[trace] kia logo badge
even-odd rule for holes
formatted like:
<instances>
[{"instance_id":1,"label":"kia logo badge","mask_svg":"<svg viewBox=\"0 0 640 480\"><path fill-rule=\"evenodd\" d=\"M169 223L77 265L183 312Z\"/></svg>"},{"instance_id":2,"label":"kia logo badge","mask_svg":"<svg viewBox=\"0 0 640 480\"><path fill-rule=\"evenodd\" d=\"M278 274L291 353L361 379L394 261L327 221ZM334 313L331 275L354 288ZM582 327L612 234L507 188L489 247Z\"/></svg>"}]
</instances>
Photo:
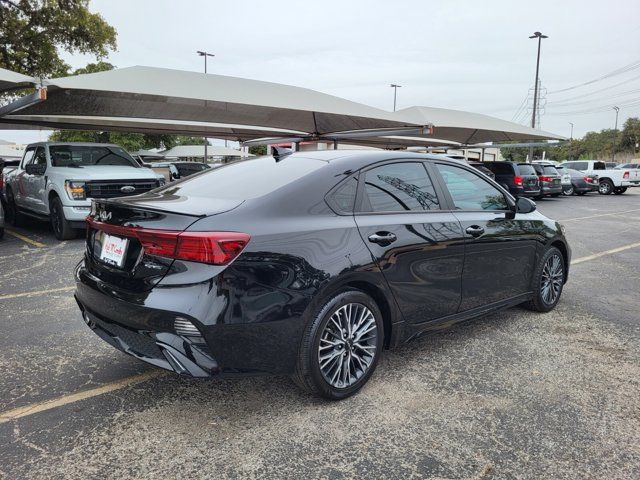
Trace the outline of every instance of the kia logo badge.
<instances>
[{"instance_id":1,"label":"kia logo badge","mask_svg":"<svg viewBox=\"0 0 640 480\"><path fill-rule=\"evenodd\" d=\"M132 193L136 190L134 186L127 185L120 188L120 191L123 193Z\"/></svg>"}]
</instances>

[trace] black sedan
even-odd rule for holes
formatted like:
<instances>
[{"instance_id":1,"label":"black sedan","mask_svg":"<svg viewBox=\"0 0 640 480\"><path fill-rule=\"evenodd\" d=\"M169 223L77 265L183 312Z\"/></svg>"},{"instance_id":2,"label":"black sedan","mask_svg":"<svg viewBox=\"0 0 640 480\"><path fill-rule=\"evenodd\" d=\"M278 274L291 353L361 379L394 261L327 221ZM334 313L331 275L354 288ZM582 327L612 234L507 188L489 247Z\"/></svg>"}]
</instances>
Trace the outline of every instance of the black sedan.
<instances>
[{"instance_id":1,"label":"black sedan","mask_svg":"<svg viewBox=\"0 0 640 480\"><path fill-rule=\"evenodd\" d=\"M409 153L327 151L263 157L225 166L137 196L95 201L88 219L86 254L76 270L76 297L86 323L110 345L153 365L195 377L253 374L289 374L307 391L332 399L345 398L359 390L372 375L383 349L394 347L425 332L519 304L543 313L555 308L569 273L570 251L560 225L535 211L535 203L525 197L516 200L496 183L469 166L437 157Z\"/></svg>"},{"instance_id":2,"label":"black sedan","mask_svg":"<svg viewBox=\"0 0 640 480\"><path fill-rule=\"evenodd\" d=\"M590 192L597 192L599 189L599 183L598 176L580 171L571 169L565 169L563 170L571 176L571 186L564 187L563 193L566 195L584 195Z\"/></svg>"}]
</instances>

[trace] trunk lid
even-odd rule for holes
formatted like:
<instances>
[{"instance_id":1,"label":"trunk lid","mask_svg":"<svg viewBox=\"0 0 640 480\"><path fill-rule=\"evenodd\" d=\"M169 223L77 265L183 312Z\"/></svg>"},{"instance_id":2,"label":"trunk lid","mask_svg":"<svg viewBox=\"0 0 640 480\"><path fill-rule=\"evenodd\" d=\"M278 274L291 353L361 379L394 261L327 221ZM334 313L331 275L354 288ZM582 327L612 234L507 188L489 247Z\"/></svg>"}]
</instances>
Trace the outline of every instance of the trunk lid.
<instances>
[{"instance_id":1,"label":"trunk lid","mask_svg":"<svg viewBox=\"0 0 640 480\"><path fill-rule=\"evenodd\" d=\"M93 275L112 287L131 292L142 292L150 290L170 272L174 264L174 259L151 254L143 249L139 237L132 233L131 229L143 229L146 233L146 238L162 244L163 232L182 232L199 219L229 211L240 205L243 201L171 194L171 186L166 186L161 194L153 192L140 195L121 198L93 200L91 212L87 219L87 228L85 262L87 270Z\"/></svg>"}]
</instances>

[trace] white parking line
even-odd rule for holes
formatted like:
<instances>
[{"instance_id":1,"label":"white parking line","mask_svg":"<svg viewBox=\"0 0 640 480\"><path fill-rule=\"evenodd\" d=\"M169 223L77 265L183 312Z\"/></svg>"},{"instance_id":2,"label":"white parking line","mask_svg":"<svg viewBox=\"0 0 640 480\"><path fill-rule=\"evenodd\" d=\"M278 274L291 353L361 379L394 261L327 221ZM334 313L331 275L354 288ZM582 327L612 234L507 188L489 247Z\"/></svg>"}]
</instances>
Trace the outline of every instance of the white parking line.
<instances>
[{"instance_id":1,"label":"white parking line","mask_svg":"<svg viewBox=\"0 0 640 480\"><path fill-rule=\"evenodd\" d=\"M26 292L11 294L0 295L0 301L3 300L24 297L40 295L50 293L69 291L73 290L77 287L73 286L63 287L44 290L38 291L34 291Z\"/></svg>"},{"instance_id":2,"label":"white parking line","mask_svg":"<svg viewBox=\"0 0 640 480\"><path fill-rule=\"evenodd\" d=\"M601 252L587 256L578 258L571 261L571 265L577 264L600 258L600 257L616 253L630 249L640 247L640 242L627 245Z\"/></svg>"},{"instance_id":3,"label":"white parking line","mask_svg":"<svg viewBox=\"0 0 640 480\"><path fill-rule=\"evenodd\" d=\"M10 410L0 414L0 424L45 411L89 398L104 394L158 377L165 374L165 371L154 370L138 375L129 377L91 389L64 396L54 399L36 403Z\"/></svg>"},{"instance_id":4,"label":"white parking line","mask_svg":"<svg viewBox=\"0 0 640 480\"><path fill-rule=\"evenodd\" d=\"M608 216L623 215L621 214L636 212L640 211L640 209L631 209L633 210L629 210L620 212L615 212L600 214L596 214L588 216L572 218L559 220L558 221L562 223L563 222L568 222L572 221L583 220L593 218Z\"/></svg>"}]
</instances>

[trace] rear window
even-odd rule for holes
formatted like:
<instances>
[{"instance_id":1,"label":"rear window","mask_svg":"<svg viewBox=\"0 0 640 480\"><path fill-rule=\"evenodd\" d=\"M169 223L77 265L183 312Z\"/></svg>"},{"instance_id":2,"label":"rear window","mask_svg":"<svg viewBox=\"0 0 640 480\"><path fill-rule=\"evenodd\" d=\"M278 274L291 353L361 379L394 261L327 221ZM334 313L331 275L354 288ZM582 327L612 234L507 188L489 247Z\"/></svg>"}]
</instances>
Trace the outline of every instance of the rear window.
<instances>
[{"instance_id":1,"label":"rear window","mask_svg":"<svg viewBox=\"0 0 640 480\"><path fill-rule=\"evenodd\" d=\"M605 162L594 162L593 170L606 170L607 168L607 166Z\"/></svg>"},{"instance_id":2,"label":"rear window","mask_svg":"<svg viewBox=\"0 0 640 480\"><path fill-rule=\"evenodd\" d=\"M514 173L512 164L508 162L494 162L492 163L487 163L486 166L496 174L499 175L508 175Z\"/></svg>"},{"instance_id":3,"label":"rear window","mask_svg":"<svg viewBox=\"0 0 640 480\"><path fill-rule=\"evenodd\" d=\"M298 157L288 157L277 162L271 157L262 157L257 159L241 161L223 166L193 177L188 177L177 185L169 185L165 188L164 193L175 193L179 195L188 195L224 199L243 200L260 197L278 189L323 167L326 163L322 161Z\"/></svg>"},{"instance_id":4,"label":"rear window","mask_svg":"<svg viewBox=\"0 0 640 480\"><path fill-rule=\"evenodd\" d=\"M520 175L537 175L536 171L532 165L528 164L518 164L518 167Z\"/></svg>"},{"instance_id":5,"label":"rear window","mask_svg":"<svg viewBox=\"0 0 640 480\"><path fill-rule=\"evenodd\" d=\"M588 162L566 162L565 165L568 169L569 168L577 170L588 170Z\"/></svg>"},{"instance_id":6,"label":"rear window","mask_svg":"<svg viewBox=\"0 0 640 480\"><path fill-rule=\"evenodd\" d=\"M557 169L553 166L544 166L543 169L544 173L548 175L559 175L559 173Z\"/></svg>"}]
</instances>

